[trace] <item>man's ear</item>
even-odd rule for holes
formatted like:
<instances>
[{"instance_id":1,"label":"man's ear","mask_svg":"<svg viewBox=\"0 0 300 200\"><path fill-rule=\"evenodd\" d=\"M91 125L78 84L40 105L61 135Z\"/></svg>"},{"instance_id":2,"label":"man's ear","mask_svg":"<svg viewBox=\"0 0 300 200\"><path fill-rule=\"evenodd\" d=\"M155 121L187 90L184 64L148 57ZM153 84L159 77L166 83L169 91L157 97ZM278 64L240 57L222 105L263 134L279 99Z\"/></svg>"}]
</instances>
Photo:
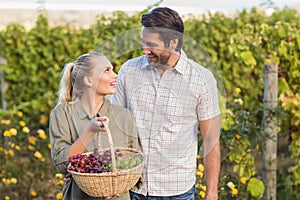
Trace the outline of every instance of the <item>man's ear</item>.
<instances>
[{"instance_id":1,"label":"man's ear","mask_svg":"<svg viewBox=\"0 0 300 200\"><path fill-rule=\"evenodd\" d=\"M91 87L93 83L93 82L89 76L84 76L84 81L85 85L88 85L86 86Z\"/></svg>"},{"instance_id":2,"label":"man's ear","mask_svg":"<svg viewBox=\"0 0 300 200\"><path fill-rule=\"evenodd\" d=\"M177 39L172 39L170 42L170 48L175 50L179 42L179 40Z\"/></svg>"}]
</instances>

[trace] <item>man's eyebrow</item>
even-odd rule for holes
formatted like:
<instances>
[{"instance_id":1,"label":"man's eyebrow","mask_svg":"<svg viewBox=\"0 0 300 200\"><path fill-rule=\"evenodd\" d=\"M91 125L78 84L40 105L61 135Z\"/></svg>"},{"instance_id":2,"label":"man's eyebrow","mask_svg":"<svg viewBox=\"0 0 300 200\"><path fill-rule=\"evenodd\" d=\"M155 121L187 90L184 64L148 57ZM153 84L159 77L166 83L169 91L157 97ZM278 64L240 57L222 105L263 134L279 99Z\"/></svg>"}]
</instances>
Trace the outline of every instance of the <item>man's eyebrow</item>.
<instances>
[{"instance_id":1,"label":"man's eyebrow","mask_svg":"<svg viewBox=\"0 0 300 200\"><path fill-rule=\"evenodd\" d=\"M144 44L151 46L158 46L157 43L156 43L149 41L147 42L143 41Z\"/></svg>"}]
</instances>

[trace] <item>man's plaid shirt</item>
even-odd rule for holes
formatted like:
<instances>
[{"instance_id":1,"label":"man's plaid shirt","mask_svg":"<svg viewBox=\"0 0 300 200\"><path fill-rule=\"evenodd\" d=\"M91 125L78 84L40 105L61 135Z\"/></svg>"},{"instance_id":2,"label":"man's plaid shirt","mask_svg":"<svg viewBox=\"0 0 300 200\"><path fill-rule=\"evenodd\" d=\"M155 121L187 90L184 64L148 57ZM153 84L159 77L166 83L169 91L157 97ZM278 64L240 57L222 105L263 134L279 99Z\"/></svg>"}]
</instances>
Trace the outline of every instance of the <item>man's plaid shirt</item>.
<instances>
[{"instance_id":1,"label":"man's plaid shirt","mask_svg":"<svg viewBox=\"0 0 300 200\"><path fill-rule=\"evenodd\" d=\"M145 195L158 196L171 196L181 194L190 189L195 184L196 162L196 158L198 147L198 126L199 120L207 120L220 114L217 85L215 78L209 70L188 59L183 52L175 67L167 70L161 76L155 67L148 65L147 56L143 56L129 60L120 69L117 82L117 93L111 97L111 102L127 108L132 111L135 117L138 130L139 139L144 156L145 167L143 175L145 183L137 192Z\"/></svg>"}]
</instances>

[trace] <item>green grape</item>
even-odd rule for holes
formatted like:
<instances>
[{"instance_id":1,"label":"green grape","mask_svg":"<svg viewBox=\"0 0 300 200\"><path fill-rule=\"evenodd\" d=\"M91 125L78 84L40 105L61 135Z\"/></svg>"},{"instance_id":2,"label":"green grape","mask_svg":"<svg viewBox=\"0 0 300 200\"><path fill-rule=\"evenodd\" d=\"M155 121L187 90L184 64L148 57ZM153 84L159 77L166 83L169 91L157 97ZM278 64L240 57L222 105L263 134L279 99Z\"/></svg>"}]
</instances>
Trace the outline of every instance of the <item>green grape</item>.
<instances>
[{"instance_id":1,"label":"green grape","mask_svg":"<svg viewBox=\"0 0 300 200\"><path fill-rule=\"evenodd\" d=\"M116 163L117 169L121 170L128 169L135 167L141 163L141 160L137 157L118 157L116 161Z\"/></svg>"}]
</instances>

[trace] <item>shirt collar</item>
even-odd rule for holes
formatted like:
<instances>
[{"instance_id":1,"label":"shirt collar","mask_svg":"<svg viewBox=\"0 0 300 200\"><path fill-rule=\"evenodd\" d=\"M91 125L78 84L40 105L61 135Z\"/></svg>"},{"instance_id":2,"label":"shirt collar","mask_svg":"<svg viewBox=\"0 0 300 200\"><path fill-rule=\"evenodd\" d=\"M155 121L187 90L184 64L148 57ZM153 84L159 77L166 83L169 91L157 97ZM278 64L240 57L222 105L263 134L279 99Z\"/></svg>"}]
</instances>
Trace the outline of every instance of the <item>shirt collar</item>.
<instances>
[{"instance_id":1,"label":"shirt collar","mask_svg":"<svg viewBox=\"0 0 300 200\"><path fill-rule=\"evenodd\" d=\"M78 114L78 117L79 115L80 119L82 119L86 118L91 119L86 111L83 106L81 102L78 100L79 101L75 101L73 105ZM104 116L108 112L109 106L109 100L107 100L104 96L104 99L103 104L101 108L98 112L97 114L100 116Z\"/></svg>"},{"instance_id":2,"label":"shirt collar","mask_svg":"<svg viewBox=\"0 0 300 200\"><path fill-rule=\"evenodd\" d=\"M184 51L181 49L181 54L179 59L177 63L174 68L174 69L180 73L181 74L183 74L185 67L187 64L187 59L188 59Z\"/></svg>"}]
</instances>

